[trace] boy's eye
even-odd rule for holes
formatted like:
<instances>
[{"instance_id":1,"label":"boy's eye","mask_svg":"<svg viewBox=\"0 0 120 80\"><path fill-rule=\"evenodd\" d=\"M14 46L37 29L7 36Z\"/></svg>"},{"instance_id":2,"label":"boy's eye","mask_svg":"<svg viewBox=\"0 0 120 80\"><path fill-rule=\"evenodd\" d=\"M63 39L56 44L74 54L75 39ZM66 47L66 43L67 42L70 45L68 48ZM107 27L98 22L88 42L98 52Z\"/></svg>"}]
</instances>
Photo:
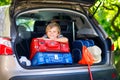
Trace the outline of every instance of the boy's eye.
<instances>
[{"instance_id":1,"label":"boy's eye","mask_svg":"<svg viewBox=\"0 0 120 80\"><path fill-rule=\"evenodd\" d=\"M55 33L58 31L53 31Z\"/></svg>"},{"instance_id":2,"label":"boy's eye","mask_svg":"<svg viewBox=\"0 0 120 80\"><path fill-rule=\"evenodd\" d=\"M50 32L52 31L47 31Z\"/></svg>"}]
</instances>

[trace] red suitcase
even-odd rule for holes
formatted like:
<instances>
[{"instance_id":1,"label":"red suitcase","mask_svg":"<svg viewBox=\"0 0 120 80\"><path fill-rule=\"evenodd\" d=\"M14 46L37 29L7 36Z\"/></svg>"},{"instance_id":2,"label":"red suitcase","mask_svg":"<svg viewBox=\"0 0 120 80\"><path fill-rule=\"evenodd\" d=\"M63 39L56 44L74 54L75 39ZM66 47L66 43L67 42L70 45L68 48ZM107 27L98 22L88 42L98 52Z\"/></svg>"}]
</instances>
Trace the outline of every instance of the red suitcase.
<instances>
[{"instance_id":1,"label":"red suitcase","mask_svg":"<svg viewBox=\"0 0 120 80\"><path fill-rule=\"evenodd\" d=\"M33 38L30 46L30 58L31 60L36 53L37 52L63 52L61 53L66 52L70 52L69 45L68 41L67 43L63 43L52 40L44 40L40 38Z\"/></svg>"}]
</instances>

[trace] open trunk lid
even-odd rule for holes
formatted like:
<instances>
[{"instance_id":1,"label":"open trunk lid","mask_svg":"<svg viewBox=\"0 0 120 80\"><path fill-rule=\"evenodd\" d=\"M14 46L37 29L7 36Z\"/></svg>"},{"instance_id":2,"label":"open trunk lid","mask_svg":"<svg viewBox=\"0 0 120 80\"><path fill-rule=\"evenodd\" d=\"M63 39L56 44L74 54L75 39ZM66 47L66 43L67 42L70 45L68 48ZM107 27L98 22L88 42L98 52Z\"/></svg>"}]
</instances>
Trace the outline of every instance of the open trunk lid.
<instances>
[{"instance_id":1,"label":"open trunk lid","mask_svg":"<svg viewBox=\"0 0 120 80\"><path fill-rule=\"evenodd\" d=\"M39 8L42 7L55 7L68 8L77 10L85 12L84 11L83 9L82 11L82 8L80 6L84 7L84 9L87 9L91 7L97 0L12 0L10 10L12 11L9 11L13 14L19 11L27 9L39 7Z\"/></svg>"}]
</instances>

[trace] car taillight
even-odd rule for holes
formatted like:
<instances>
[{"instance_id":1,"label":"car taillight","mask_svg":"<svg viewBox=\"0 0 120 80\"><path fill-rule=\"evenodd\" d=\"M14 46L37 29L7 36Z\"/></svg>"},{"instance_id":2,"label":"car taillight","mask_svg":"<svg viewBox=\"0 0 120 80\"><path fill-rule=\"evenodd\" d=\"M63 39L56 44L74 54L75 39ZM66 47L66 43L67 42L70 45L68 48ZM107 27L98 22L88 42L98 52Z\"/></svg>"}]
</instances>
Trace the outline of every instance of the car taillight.
<instances>
[{"instance_id":1,"label":"car taillight","mask_svg":"<svg viewBox=\"0 0 120 80\"><path fill-rule=\"evenodd\" d=\"M112 73L112 75L111 75L113 79L117 78L117 74L116 73Z\"/></svg>"},{"instance_id":2,"label":"car taillight","mask_svg":"<svg viewBox=\"0 0 120 80\"><path fill-rule=\"evenodd\" d=\"M12 49L11 44L10 38L0 38L0 55L12 55L13 53Z\"/></svg>"},{"instance_id":3,"label":"car taillight","mask_svg":"<svg viewBox=\"0 0 120 80\"><path fill-rule=\"evenodd\" d=\"M111 51L114 51L114 44L112 44L111 47Z\"/></svg>"}]
</instances>

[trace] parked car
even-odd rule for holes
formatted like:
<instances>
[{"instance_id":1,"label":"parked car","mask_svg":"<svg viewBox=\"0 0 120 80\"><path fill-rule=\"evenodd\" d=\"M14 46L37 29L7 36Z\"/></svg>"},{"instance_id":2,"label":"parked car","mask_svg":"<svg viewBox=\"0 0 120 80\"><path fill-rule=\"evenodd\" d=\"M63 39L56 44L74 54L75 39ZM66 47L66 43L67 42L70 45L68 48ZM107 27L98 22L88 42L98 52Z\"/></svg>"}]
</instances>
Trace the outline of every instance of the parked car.
<instances>
[{"instance_id":1,"label":"parked car","mask_svg":"<svg viewBox=\"0 0 120 80\"><path fill-rule=\"evenodd\" d=\"M4 6L0 8L0 80L90 80L90 78L93 78L93 80L117 80L117 72L114 63L114 54L112 53L114 45L104 30L97 22L93 16L89 13L89 8L94 5L96 1L94 0L12 0L10 6ZM62 34L69 39L70 52L71 54L72 59L72 63L70 64L53 64L39 65L35 66L31 65L30 55L31 55L30 48L31 42L33 38L38 38L44 35L45 33L45 29L48 23L54 19L55 19L57 23L59 23L61 27L61 34ZM100 49L95 53L96 55L99 60L98 61L93 63L90 67L87 65L83 65L78 62L83 58L82 47L84 45L79 43L83 40L83 41L90 40L93 42L92 46L96 46ZM89 71L91 71L92 75L89 75ZM88 66L89 68L91 70L88 70Z\"/></svg>"}]
</instances>

